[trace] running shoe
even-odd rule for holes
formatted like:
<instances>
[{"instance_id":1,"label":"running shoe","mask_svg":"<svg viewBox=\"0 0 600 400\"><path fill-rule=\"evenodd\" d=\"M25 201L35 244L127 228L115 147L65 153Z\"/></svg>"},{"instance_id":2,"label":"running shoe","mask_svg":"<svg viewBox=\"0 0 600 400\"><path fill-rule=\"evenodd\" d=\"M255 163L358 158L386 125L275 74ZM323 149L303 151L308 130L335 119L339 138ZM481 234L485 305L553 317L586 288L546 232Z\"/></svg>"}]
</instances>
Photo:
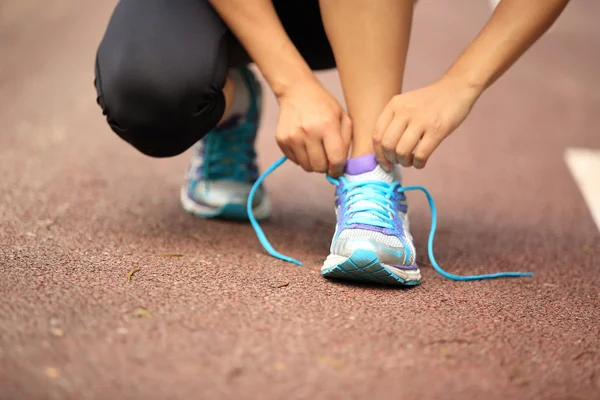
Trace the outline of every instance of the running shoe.
<instances>
[{"instance_id":1,"label":"running shoe","mask_svg":"<svg viewBox=\"0 0 600 400\"><path fill-rule=\"evenodd\" d=\"M218 218L238 220L248 220L247 206L249 192L259 176L256 160L255 141L261 114L261 89L260 84L252 72L246 66L231 72L238 74L237 81L242 82L249 94L249 107L245 113L234 113L194 145L191 162L180 195L182 205L186 212L202 218ZM270 216L271 209L269 200L262 186L257 191L252 204L252 212L257 219L262 220Z\"/></svg>"},{"instance_id":2,"label":"running shoe","mask_svg":"<svg viewBox=\"0 0 600 400\"><path fill-rule=\"evenodd\" d=\"M375 155L370 154L347 161L344 175L337 180L336 193L336 209L337 223L329 254L321 269L322 275L329 278L399 285L416 285L420 283L421 276L420 271L415 262L415 249L409 229L408 209L405 195L401 189L400 177L386 171L376 162Z\"/></svg>"}]
</instances>

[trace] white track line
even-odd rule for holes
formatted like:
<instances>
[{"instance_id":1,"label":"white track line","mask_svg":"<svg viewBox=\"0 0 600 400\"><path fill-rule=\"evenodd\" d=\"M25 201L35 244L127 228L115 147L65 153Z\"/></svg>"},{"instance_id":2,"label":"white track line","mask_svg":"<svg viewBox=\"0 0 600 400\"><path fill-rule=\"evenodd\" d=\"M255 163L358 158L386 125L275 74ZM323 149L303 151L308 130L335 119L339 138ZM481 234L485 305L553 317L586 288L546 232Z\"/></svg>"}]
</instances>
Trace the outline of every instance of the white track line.
<instances>
[{"instance_id":1,"label":"white track line","mask_svg":"<svg viewBox=\"0 0 600 400\"><path fill-rule=\"evenodd\" d=\"M567 165L580 189L599 231L600 231L600 150L587 149L583 148L568 148L565 152L564 158Z\"/></svg>"}]
</instances>

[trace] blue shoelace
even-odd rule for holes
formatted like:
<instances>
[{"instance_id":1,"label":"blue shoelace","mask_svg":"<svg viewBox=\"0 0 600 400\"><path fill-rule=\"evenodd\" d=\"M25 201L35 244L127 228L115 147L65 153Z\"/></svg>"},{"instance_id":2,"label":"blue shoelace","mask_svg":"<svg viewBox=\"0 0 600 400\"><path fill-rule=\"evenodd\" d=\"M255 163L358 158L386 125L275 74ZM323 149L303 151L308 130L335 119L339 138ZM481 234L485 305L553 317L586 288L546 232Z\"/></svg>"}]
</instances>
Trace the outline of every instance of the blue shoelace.
<instances>
[{"instance_id":1,"label":"blue shoelace","mask_svg":"<svg viewBox=\"0 0 600 400\"><path fill-rule=\"evenodd\" d=\"M426 196L431 212L431 226L428 241L428 254L431 264L438 273L448 279L459 281L465 281L491 279L506 277L532 277L534 273L526 272L501 272L490 274L459 276L448 272L440 267L435 258L433 250L433 245L435 233L437 226L437 213L434 201L428 190L421 186L409 186L405 187L394 187L398 192L417 191L422 191ZM253 214L252 209L253 200L257 190L265 179L267 177L284 163L288 158L282 157L266 170L257 180L249 194L248 201L247 210L250 221L260 242L266 251L273 257L302 266L301 262L278 252L274 249L268 240ZM388 218L385 210L387 206L387 201L381 200L381 196L375 196L379 198L368 200L375 201L376 207L364 207L364 212L374 212L378 215L385 216ZM388 184L381 184L385 186L385 193L383 186L377 189L375 185L372 190L379 192L379 195L388 196ZM327 178L333 185L339 185L340 181L328 176ZM368 195L368 191L363 190L358 197L356 201L360 200L361 196ZM368 223L373 224L376 218L370 219ZM357 212L356 208L352 211Z\"/></svg>"},{"instance_id":2,"label":"blue shoelace","mask_svg":"<svg viewBox=\"0 0 600 400\"><path fill-rule=\"evenodd\" d=\"M208 179L213 180L225 179L243 182L251 182L256 179L257 171L255 163L255 152L253 144L256 128L255 124L249 122L245 122L229 128L213 132L206 136L204 153L205 157L203 161L202 168L203 175Z\"/></svg>"},{"instance_id":3,"label":"blue shoelace","mask_svg":"<svg viewBox=\"0 0 600 400\"><path fill-rule=\"evenodd\" d=\"M344 217L347 225L360 224L369 225L387 229L393 229L392 214L395 212L392 197L395 191L399 192L401 187L399 183L388 184L384 182L374 181L348 182L343 176L338 180L327 176L327 178L332 184L337 185L341 182L343 182L348 194L348 198Z\"/></svg>"}]
</instances>

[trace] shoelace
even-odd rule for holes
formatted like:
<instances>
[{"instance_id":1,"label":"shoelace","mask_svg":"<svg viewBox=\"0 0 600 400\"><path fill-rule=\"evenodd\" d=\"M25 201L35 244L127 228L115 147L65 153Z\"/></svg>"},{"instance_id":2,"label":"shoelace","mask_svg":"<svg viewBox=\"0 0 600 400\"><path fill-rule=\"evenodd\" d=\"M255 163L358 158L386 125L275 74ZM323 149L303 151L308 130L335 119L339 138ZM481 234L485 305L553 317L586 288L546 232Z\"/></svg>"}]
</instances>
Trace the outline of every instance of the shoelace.
<instances>
[{"instance_id":1,"label":"shoelace","mask_svg":"<svg viewBox=\"0 0 600 400\"><path fill-rule=\"evenodd\" d=\"M406 187L395 188L400 192L415 191L422 191L426 196L431 212L431 226L428 241L428 254L431 264L438 273L448 279L459 281L465 281L491 279L506 277L532 277L534 273L526 272L500 272L491 274L473 275L462 276L453 274L446 271L440 267L435 258L433 250L433 245L437 223L437 213L434 201L428 190L421 186L408 186ZM257 180L251 190L248 198L247 211L251 223L261 244L268 253L274 257L298 265L302 265L301 262L278 252L274 249L268 240L253 214L252 210L252 206L255 194L262 183L269 175L283 164L288 158L282 157L267 169ZM335 185L339 185L340 181L331 177L327 177L329 181Z\"/></svg>"},{"instance_id":2,"label":"shoelace","mask_svg":"<svg viewBox=\"0 0 600 400\"><path fill-rule=\"evenodd\" d=\"M347 225L358 224L370 225L382 228L393 229L394 227L392 222L394 210L392 199L393 193L401 187L398 183L388 184L384 182L374 181L348 182L343 176L337 180L328 176L326 177L332 184L337 185L343 183L347 191L347 199L345 213L346 221Z\"/></svg>"},{"instance_id":3,"label":"shoelace","mask_svg":"<svg viewBox=\"0 0 600 400\"><path fill-rule=\"evenodd\" d=\"M205 138L205 159L203 163L203 175L209 179L226 179L244 182L252 182L256 177L256 167L254 166L255 154L253 143L255 131L254 123L245 122L235 126L212 133Z\"/></svg>"}]
</instances>

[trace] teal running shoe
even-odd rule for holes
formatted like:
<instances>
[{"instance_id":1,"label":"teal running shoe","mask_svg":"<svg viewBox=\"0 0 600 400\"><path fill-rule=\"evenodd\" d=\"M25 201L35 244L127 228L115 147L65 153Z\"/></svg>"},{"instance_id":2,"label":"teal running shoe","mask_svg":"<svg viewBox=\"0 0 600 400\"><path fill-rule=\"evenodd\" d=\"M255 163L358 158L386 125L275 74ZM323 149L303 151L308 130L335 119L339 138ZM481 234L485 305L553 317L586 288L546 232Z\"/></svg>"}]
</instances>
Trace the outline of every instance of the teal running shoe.
<instances>
[{"instance_id":1,"label":"teal running shoe","mask_svg":"<svg viewBox=\"0 0 600 400\"><path fill-rule=\"evenodd\" d=\"M236 70L240 75L249 93L249 107L245 114L234 113L194 145L190 166L180 193L181 203L186 212L202 218L218 218L238 220L248 220L247 206L248 196L253 185L259 176L256 160L255 141L261 114L261 89L260 84L252 72L246 66ZM270 216L271 208L269 200L261 185L253 201L252 212L257 219L264 220Z\"/></svg>"}]
</instances>

